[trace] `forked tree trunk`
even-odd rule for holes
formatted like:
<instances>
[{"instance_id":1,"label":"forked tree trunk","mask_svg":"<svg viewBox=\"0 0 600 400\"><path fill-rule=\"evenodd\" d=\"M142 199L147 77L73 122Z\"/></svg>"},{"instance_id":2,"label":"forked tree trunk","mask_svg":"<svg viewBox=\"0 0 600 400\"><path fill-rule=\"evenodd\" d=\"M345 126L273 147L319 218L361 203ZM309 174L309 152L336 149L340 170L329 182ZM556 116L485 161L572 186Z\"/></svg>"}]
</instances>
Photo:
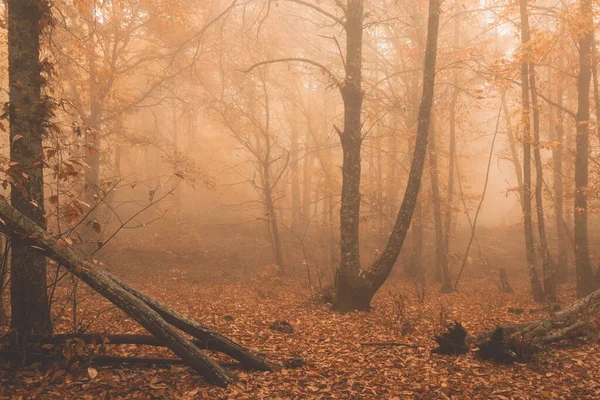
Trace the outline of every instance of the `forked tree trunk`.
<instances>
[{"instance_id":1,"label":"forked tree trunk","mask_svg":"<svg viewBox=\"0 0 600 400\"><path fill-rule=\"evenodd\" d=\"M439 0L430 0L427 41L424 67L423 94L420 106L415 149L405 195L393 228L385 248L370 270L360 272L358 235L360 203L360 173L361 113L362 98L361 75L362 32L363 28L363 0L348 0L345 27L347 37L346 78L342 88L342 94L344 102L344 130L340 136L344 153L341 218L341 262L336 279L336 296L333 308L339 311L369 310L371 301L374 295L388 277L399 255L411 222L420 187L427 149L427 142L433 99L435 75L435 67L440 7Z\"/></svg>"},{"instance_id":2,"label":"forked tree trunk","mask_svg":"<svg viewBox=\"0 0 600 400\"><path fill-rule=\"evenodd\" d=\"M523 142L523 179L522 206L524 221L524 227L526 250L526 259L532 293L534 300L540 302L544 300L544 292L540 282L536 264L535 247L533 232L531 197L531 133L530 114L529 91L529 43L530 37L527 6L527 0L520 0L521 36L523 56L521 64L522 112Z\"/></svg>"},{"instance_id":3,"label":"forked tree trunk","mask_svg":"<svg viewBox=\"0 0 600 400\"><path fill-rule=\"evenodd\" d=\"M579 33L579 72L577 84L578 100L578 108L576 116L576 132L575 187L574 220L575 255L577 282L577 296L582 297L592 292L596 286L589 255L588 230L588 204L587 200L588 194L589 122L590 116L589 105L590 75L590 53L593 37L593 17L590 0L580 0L580 6L581 16L583 20L583 31Z\"/></svg>"},{"instance_id":4,"label":"forked tree trunk","mask_svg":"<svg viewBox=\"0 0 600 400\"><path fill-rule=\"evenodd\" d=\"M11 191L11 205L39 225L45 227L43 171L44 157L42 143L42 137L44 133L43 121L46 117L45 104L41 94L40 40L42 21L51 6L44 0L11 0L7 2L8 10L9 117L10 123L10 167L7 173L12 180ZM45 257L29 248L20 241L14 239L11 243L11 327L21 335L51 332L52 328L47 292L46 263Z\"/></svg>"}]
</instances>

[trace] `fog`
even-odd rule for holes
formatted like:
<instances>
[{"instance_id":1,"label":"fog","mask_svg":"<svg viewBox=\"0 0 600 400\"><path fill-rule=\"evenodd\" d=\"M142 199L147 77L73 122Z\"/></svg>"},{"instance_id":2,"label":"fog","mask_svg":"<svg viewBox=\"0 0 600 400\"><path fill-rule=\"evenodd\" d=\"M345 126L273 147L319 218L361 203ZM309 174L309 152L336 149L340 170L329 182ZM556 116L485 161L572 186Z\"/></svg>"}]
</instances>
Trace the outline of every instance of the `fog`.
<instances>
[{"instance_id":1,"label":"fog","mask_svg":"<svg viewBox=\"0 0 600 400\"><path fill-rule=\"evenodd\" d=\"M357 312L372 312L339 335L370 332L358 341L372 343L375 331L404 336L407 325L426 324L408 347L418 349L453 319L481 332L487 326L525 321L505 308L542 310L547 318L568 301L597 293L600 228L597 205L600 99L598 88L596 43L598 3L586 0L555 3L550 1L324 0L7 0L0 5L0 99L5 106L0 117L0 216L3 250L0 265L0 324L8 335L45 335L64 331L77 336L105 322L138 333L129 323L137 322L183 362L220 387L231 383L225 370L208 373L199 361L203 347L155 327L160 318L210 347L211 341L124 283L184 308L190 314L257 349L271 340L251 331L272 317L265 309L282 310L270 331L287 330L289 321L308 324L305 332ZM303 398L304 390L286 392L275 378L278 389L258 396L260 384L252 380L244 394L254 398ZM299 360L328 340L323 332L314 346L307 341L275 345L271 352L297 347ZM368 398L367 389L345 391L313 385L323 397ZM397 392L376 385L376 398L400 398ZM455 392L414 390L425 398L442 398ZM560 339L581 327L552 320L566 329L551 337ZM204 388L191 394L227 398L234 392L211 393ZM272 370L256 360L236 359L244 366ZM553 383L559 398L573 398L557 382ZM23 388L23 381L10 379L12 389ZM113 303L109 317L98 306ZM550 331L535 346L549 344ZM341 349L324 348L329 358ZM311 322L302 320L307 314L320 316Z\"/></svg>"}]
</instances>

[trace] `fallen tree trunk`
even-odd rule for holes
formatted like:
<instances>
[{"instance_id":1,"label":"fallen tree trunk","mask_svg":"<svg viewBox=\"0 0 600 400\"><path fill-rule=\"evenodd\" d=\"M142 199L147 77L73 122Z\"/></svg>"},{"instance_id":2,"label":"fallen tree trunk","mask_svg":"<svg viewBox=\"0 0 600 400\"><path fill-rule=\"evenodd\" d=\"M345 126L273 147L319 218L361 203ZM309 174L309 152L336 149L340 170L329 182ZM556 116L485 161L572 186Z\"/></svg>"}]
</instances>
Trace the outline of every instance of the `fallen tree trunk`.
<instances>
[{"instance_id":1,"label":"fallen tree trunk","mask_svg":"<svg viewBox=\"0 0 600 400\"><path fill-rule=\"evenodd\" d=\"M134 345L138 345L157 346L164 347L164 343L160 341L155 337L150 335L134 334L80 334L76 335L68 334L59 334L50 336L40 335L30 335L27 339L29 343L35 343L41 345L49 344L58 345L62 344L68 339L77 339L82 340L87 344ZM273 370L281 367L252 354L234 342L204 327L199 327L205 330L211 335L206 339L200 339L196 338L192 340L193 344L200 348L209 350L222 352L229 355L238 361L242 369L265 370ZM212 340L212 335L219 339Z\"/></svg>"},{"instance_id":2,"label":"fallen tree trunk","mask_svg":"<svg viewBox=\"0 0 600 400\"><path fill-rule=\"evenodd\" d=\"M492 353L496 356L513 352L516 359L526 360L539 350L552 343L584 335L590 331L591 327L590 319L600 310L600 289L587 296L578 300L568 307L553 314L548 318L533 321L519 324L511 324L490 329L479 335L474 341L475 345L481 349L485 349L485 353Z\"/></svg>"},{"instance_id":3,"label":"fallen tree trunk","mask_svg":"<svg viewBox=\"0 0 600 400\"><path fill-rule=\"evenodd\" d=\"M234 381L233 377L219 365L204 354L200 349L168 323L152 308L138 297L123 288L112 279L93 262L87 261L85 257L62 239L57 240L37 224L10 205L3 197L0 201L0 230L10 236L12 240L18 240L32 243L33 247L41 250L122 310L151 333L168 347L185 362L196 370L210 382L220 386L225 387Z\"/></svg>"},{"instance_id":4,"label":"fallen tree trunk","mask_svg":"<svg viewBox=\"0 0 600 400\"><path fill-rule=\"evenodd\" d=\"M218 351L228 355L239 362L245 368L266 371L271 371L280 367L254 355L233 341L214 331L185 316L153 298L133 288L124 282L114 276L110 276L114 281L126 290L146 303L159 314L169 323L195 338L199 341L201 347L210 350Z\"/></svg>"}]
</instances>

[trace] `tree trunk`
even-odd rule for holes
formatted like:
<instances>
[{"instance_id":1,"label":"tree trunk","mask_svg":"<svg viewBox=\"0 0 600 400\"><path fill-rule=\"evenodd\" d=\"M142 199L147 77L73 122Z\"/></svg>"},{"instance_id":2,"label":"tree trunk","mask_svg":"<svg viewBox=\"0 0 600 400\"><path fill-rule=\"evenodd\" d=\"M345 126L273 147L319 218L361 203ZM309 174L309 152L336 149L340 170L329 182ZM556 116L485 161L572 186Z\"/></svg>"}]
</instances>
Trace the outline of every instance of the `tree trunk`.
<instances>
[{"instance_id":1,"label":"tree trunk","mask_svg":"<svg viewBox=\"0 0 600 400\"><path fill-rule=\"evenodd\" d=\"M513 130L509 110L507 106L505 96L504 96L502 100L503 113L505 118L506 124L507 134L511 155L511 160L514 167L517 180L518 188L517 197L522 206L523 196L523 173L522 168L516 146L516 141Z\"/></svg>"},{"instance_id":2,"label":"tree trunk","mask_svg":"<svg viewBox=\"0 0 600 400\"><path fill-rule=\"evenodd\" d=\"M455 89L450 104L450 112L449 147L448 174L448 181L446 205L444 241L444 252L448 259L450 252L450 242L452 227L453 214L454 188L456 149L456 110L459 93L458 86L458 76L455 76L454 81Z\"/></svg>"},{"instance_id":3,"label":"tree trunk","mask_svg":"<svg viewBox=\"0 0 600 400\"><path fill-rule=\"evenodd\" d=\"M8 249L6 237L2 235L0 238L0 327L9 326L9 321L5 306L4 299L4 294L7 287L7 283L6 279L8 271L9 247Z\"/></svg>"},{"instance_id":4,"label":"tree trunk","mask_svg":"<svg viewBox=\"0 0 600 400\"><path fill-rule=\"evenodd\" d=\"M10 132L10 157L11 165L8 173L12 179L11 192L11 205L39 225L45 227L43 172L44 159L42 141L44 132L43 121L46 117L45 102L41 94L42 81L40 59L40 47L41 21L45 14L50 12L48 2L41 0L9 0L8 4L9 104ZM11 327L21 335L51 332L52 327L47 293L46 260L44 256L33 251L19 240L11 240Z\"/></svg>"},{"instance_id":5,"label":"tree trunk","mask_svg":"<svg viewBox=\"0 0 600 400\"><path fill-rule=\"evenodd\" d=\"M588 204L587 200L588 182L589 132L589 125L590 113L589 108L590 73L590 53L593 37L593 17L590 0L580 0L581 17L583 18L584 28L579 37L579 60L580 68L577 82L578 104L576 119L577 130L576 141L574 219L575 255L577 282L577 297L583 297L591 293L596 287L589 255L588 232Z\"/></svg>"},{"instance_id":6,"label":"tree trunk","mask_svg":"<svg viewBox=\"0 0 600 400\"><path fill-rule=\"evenodd\" d=\"M556 278L558 282L566 282L568 276L567 235L564 219L563 168L564 129L564 112L559 108L557 108L555 132L553 139L557 144L552 149L553 168L555 219L558 242L558 263L556 273ZM560 106L563 102L563 89L562 82L557 85L556 100Z\"/></svg>"},{"instance_id":7,"label":"tree trunk","mask_svg":"<svg viewBox=\"0 0 600 400\"><path fill-rule=\"evenodd\" d=\"M544 292L540 282L536 264L531 205L531 141L530 109L529 100L529 54L528 43L530 39L527 6L527 0L520 0L521 35L522 47L524 52L521 64L522 110L523 142L523 180L522 205L524 220L524 228L526 248L526 258L532 293L534 300L540 302L544 300Z\"/></svg>"},{"instance_id":8,"label":"tree trunk","mask_svg":"<svg viewBox=\"0 0 600 400\"><path fill-rule=\"evenodd\" d=\"M436 255L436 280L439 273L439 279L437 279L442 282L441 293L449 293L453 292L452 282L449 274L447 253L444 246L444 237L440 194L438 178L437 155L436 133L432 123L430 124L429 143L429 153L430 177L434 210L435 239Z\"/></svg>"},{"instance_id":9,"label":"tree trunk","mask_svg":"<svg viewBox=\"0 0 600 400\"><path fill-rule=\"evenodd\" d=\"M347 4L345 30L346 34L346 76L341 91L344 107L344 127L340 137L343 152L342 181L340 220L341 235L340 244L341 255L340 264L336 276L336 297L334 301L334 309L339 311L366 310L370 309L370 299L367 282L360 276L359 239L360 206L361 152L362 135L361 128L361 116L363 95L361 82L362 72L363 0L348 0Z\"/></svg>"},{"instance_id":10,"label":"tree trunk","mask_svg":"<svg viewBox=\"0 0 600 400\"><path fill-rule=\"evenodd\" d=\"M393 228L385 248L370 270L360 272L358 237L360 198L360 161L361 125L360 114L362 102L361 75L361 60L363 8L363 0L348 0L345 28L347 36L346 78L342 90L345 112L344 118L345 124L341 137L344 154L341 217L341 264L336 278L336 297L333 308L339 311L369 310L371 301L374 295L388 277L398 257L411 222L420 187L427 149L427 141L433 100L438 29L440 8L439 0L430 0L426 52L424 66L423 95L420 106L415 149L405 195Z\"/></svg>"},{"instance_id":11,"label":"tree trunk","mask_svg":"<svg viewBox=\"0 0 600 400\"><path fill-rule=\"evenodd\" d=\"M540 241L540 249L543 264L542 269L545 295L547 300L554 302L556 299L556 282L554 277L556 266L551 256L546 236L543 202L543 168L540 149L539 105L537 101L537 93L535 71L534 63L529 63L529 76L530 82L531 100L533 111L534 152L536 171L536 180L535 193L538 230Z\"/></svg>"},{"instance_id":12,"label":"tree trunk","mask_svg":"<svg viewBox=\"0 0 600 400\"><path fill-rule=\"evenodd\" d=\"M304 155L303 172L302 195L302 214L305 222L306 221L310 220L311 191L312 174L313 156L310 146L311 144L311 129L307 125L305 135L305 144ZM311 124L310 118L307 118L307 124Z\"/></svg>"},{"instance_id":13,"label":"tree trunk","mask_svg":"<svg viewBox=\"0 0 600 400\"><path fill-rule=\"evenodd\" d=\"M85 253L89 255L98 249L100 237L94 227L97 223L99 208L93 206L98 202L100 182L101 123L103 115L102 101L99 96L100 88L97 70L97 64L95 24L96 14L95 6L93 2L89 4L89 13L86 15L89 39L87 51L89 103L89 113L85 122L85 133L84 160L88 167L84 171L84 192L83 200L92 208L86 218L87 219L82 225L81 237L84 242L82 248Z\"/></svg>"},{"instance_id":14,"label":"tree trunk","mask_svg":"<svg viewBox=\"0 0 600 400\"><path fill-rule=\"evenodd\" d=\"M291 179L291 203L292 223L292 227L296 227L299 225L300 207L300 190L299 167L299 140L297 126L297 122L293 119L290 123L291 133L290 159Z\"/></svg>"},{"instance_id":15,"label":"tree trunk","mask_svg":"<svg viewBox=\"0 0 600 400\"><path fill-rule=\"evenodd\" d=\"M97 261L89 262L79 253L63 240L57 240L36 223L19 212L4 201L0 201L0 215L8 224L1 228L12 235L12 239L21 241L25 246L34 245L43 249L50 256L89 286L121 309L155 336L188 364L193 367L212 383L222 386L226 386L234 380L221 367L206 356L193 344L172 327L152 308L119 285L104 271L99 268Z\"/></svg>"}]
</instances>

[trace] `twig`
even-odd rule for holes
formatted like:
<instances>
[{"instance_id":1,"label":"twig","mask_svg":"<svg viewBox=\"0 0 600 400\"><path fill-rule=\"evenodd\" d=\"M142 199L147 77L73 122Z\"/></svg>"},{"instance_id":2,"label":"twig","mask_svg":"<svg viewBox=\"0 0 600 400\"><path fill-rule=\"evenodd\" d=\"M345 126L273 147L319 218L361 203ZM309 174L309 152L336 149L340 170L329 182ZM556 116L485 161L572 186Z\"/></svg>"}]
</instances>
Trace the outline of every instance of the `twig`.
<instances>
[{"instance_id":1,"label":"twig","mask_svg":"<svg viewBox=\"0 0 600 400\"><path fill-rule=\"evenodd\" d=\"M394 342L364 342L366 343L361 343L361 346L388 346L405 347L417 349L421 347L417 345L408 343Z\"/></svg>"}]
</instances>

